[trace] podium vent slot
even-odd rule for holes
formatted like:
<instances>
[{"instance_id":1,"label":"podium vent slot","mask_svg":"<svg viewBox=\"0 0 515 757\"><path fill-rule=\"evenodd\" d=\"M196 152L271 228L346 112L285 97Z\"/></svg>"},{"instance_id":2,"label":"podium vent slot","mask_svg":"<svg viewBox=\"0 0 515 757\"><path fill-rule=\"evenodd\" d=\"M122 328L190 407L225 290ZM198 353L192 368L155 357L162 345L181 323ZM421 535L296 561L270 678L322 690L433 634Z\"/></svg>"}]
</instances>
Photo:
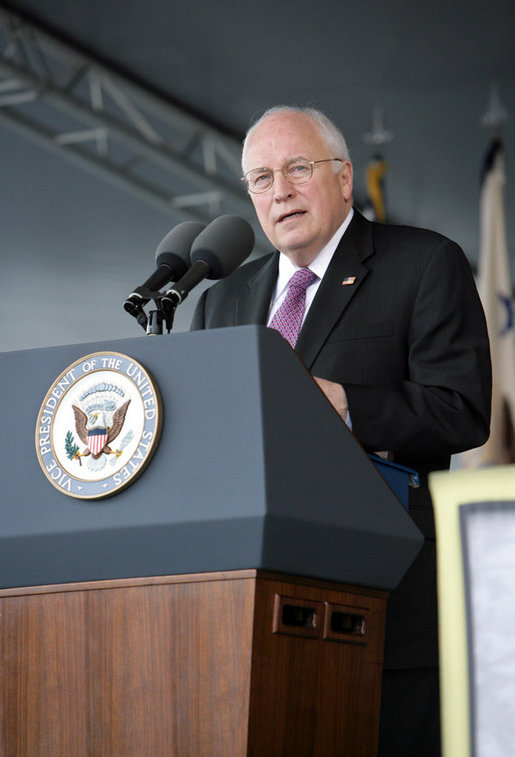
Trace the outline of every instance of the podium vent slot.
<instances>
[{"instance_id":1,"label":"podium vent slot","mask_svg":"<svg viewBox=\"0 0 515 757\"><path fill-rule=\"evenodd\" d=\"M354 636L363 636L365 632L365 621L363 616L359 615L355 615L348 613L334 611L331 615L330 626L332 632L340 634L350 634Z\"/></svg>"},{"instance_id":2,"label":"podium vent slot","mask_svg":"<svg viewBox=\"0 0 515 757\"><path fill-rule=\"evenodd\" d=\"M361 644L367 644L368 628L368 611L364 608L356 608L333 605L325 602L324 632L323 637L327 640Z\"/></svg>"},{"instance_id":3,"label":"podium vent slot","mask_svg":"<svg viewBox=\"0 0 515 757\"><path fill-rule=\"evenodd\" d=\"M274 601L274 611L272 632L297 636L303 636L311 638L319 638L321 631L322 605L318 602L287 597L276 594Z\"/></svg>"},{"instance_id":4,"label":"podium vent slot","mask_svg":"<svg viewBox=\"0 0 515 757\"><path fill-rule=\"evenodd\" d=\"M318 619L316 609L311 607L305 607L288 604L283 605L282 618L282 624L285 626L290 626L298 628L310 629L314 629L317 627Z\"/></svg>"}]
</instances>

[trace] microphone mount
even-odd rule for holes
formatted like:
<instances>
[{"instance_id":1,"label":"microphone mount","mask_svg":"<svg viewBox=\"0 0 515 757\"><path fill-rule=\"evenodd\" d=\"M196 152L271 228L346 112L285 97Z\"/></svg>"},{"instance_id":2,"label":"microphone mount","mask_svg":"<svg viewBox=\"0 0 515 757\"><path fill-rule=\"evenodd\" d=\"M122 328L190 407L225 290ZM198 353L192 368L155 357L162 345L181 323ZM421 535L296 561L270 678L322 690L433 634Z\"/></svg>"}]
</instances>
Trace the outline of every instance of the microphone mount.
<instances>
[{"instance_id":1,"label":"microphone mount","mask_svg":"<svg viewBox=\"0 0 515 757\"><path fill-rule=\"evenodd\" d=\"M130 300L124 301L123 306L127 313L134 317L138 323L148 335L157 335L163 333L163 322L166 325L167 333L170 333L173 325L173 318L174 312L170 313L168 308L164 310L162 302L165 295L161 292L157 291L152 291L144 287L140 287L138 292L132 292ZM147 312L145 312L144 306L152 300L155 307Z\"/></svg>"}]
</instances>

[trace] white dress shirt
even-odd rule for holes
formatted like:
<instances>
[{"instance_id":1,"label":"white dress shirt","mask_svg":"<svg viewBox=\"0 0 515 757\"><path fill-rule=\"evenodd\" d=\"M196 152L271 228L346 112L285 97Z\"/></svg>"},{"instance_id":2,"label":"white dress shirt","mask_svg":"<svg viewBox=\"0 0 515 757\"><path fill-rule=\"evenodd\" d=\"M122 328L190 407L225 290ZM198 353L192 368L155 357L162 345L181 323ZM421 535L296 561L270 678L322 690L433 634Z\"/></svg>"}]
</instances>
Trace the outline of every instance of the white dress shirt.
<instances>
[{"instance_id":1,"label":"white dress shirt","mask_svg":"<svg viewBox=\"0 0 515 757\"><path fill-rule=\"evenodd\" d=\"M306 291L306 302L303 322L312 303L322 279L328 267L334 253L353 216L353 208L351 208L343 223L313 261L307 267L318 276ZM286 295L291 277L299 268L281 251L279 261L279 266L277 282L270 306L267 325L269 325L273 317L281 305Z\"/></svg>"},{"instance_id":2,"label":"white dress shirt","mask_svg":"<svg viewBox=\"0 0 515 757\"><path fill-rule=\"evenodd\" d=\"M318 276L306 290L306 301L303 322L312 303L322 279L325 274L334 253L353 216L353 208L351 208L343 223L313 261L307 267ZM281 305L286 295L291 277L299 268L282 251L280 254L278 276L274 294L270 307L267 325L269 325L273 317ZM348 413L345 423L352 429L352 422Z\"/></svg>"}]
</instances>

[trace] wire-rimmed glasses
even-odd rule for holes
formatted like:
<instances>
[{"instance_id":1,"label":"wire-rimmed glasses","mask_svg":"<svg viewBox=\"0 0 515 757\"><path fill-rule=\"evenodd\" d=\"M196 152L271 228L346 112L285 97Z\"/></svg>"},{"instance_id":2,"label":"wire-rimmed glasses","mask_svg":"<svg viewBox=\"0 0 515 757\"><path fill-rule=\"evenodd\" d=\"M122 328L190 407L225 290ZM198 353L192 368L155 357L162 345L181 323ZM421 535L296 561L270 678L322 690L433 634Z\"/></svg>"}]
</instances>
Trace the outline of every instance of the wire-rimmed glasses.
<instances>
[{"instance_id":1,"label":"wire-rimmed glasses","mask_svg":"<svg viewBox=\"0 0 515 757\"><path fill-rule=\"evenodd\" d=\"M334 161L343 162L341 158L333 158L318 160L309 160L302 158L295 158L286 162L281 168L275 169L263 167L250 170L241 179L245 184L249 192L256 193L261 193L267 191L272 185L274 181L275 171L280 171L286 180L293 184L303 184L308 182L312 178L314 166L321 163Z\"/></svg>"}]
</instances>

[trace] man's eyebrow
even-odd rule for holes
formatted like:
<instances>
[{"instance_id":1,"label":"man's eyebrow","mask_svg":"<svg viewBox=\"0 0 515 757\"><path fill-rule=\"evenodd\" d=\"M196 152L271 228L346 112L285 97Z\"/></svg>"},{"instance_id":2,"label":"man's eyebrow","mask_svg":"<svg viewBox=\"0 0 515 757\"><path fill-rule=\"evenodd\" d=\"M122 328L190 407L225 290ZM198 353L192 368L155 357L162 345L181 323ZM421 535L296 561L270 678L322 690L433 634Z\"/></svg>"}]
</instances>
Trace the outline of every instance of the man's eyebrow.
<instances>
[{"instance_id":1,"label":"man's eyebrow","mask_svg":"<svg viewBox=\"0 0 515 757\"><path fill-rule=\"evenodd\" d=\"M304 160L308 161L309 159L304 155L299 154L286 159L281 165L285 165L293 161L300 160ZM247 173L250 171L261 170L274 170L269 166L258 166L248 170ZM282 166L278 167L281 168Z\"/></svg>"}]
</instances>

